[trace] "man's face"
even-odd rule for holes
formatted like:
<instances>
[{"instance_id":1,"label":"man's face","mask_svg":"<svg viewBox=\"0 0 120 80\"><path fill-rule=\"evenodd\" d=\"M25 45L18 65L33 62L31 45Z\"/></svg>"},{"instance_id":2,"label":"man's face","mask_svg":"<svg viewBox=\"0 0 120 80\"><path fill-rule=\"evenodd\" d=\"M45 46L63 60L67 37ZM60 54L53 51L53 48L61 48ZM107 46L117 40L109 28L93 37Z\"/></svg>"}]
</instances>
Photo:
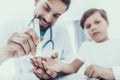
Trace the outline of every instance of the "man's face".
<instances>
[{"instance_id":1,"label":"man's face","mask_svg":"<svg viewBox=\"0 0 120 80\"><path fill-rule=\"evenodd\" d=\"M95 13L88 17L85 22L84 25L84 27L87 31L90 37L97 42L101 42L107 40L108 39L107 32L108 22L102 17L101 16L99 12L95 12Z\"/></svg>"},{"instance_id":2,"label":"man's face","mask_svg":"<svg viewBox=\"0 0 120 80\"><path fill-rule=\"evenodd\" d=\"M39 22L41 27L40 29L43 31L47 29L49 27L53 26L53 25L57 20L60 16L60 15L64 13L67 7L62 1L58 0L39 0L38 2L37 0L36 6L35 13L34 11L34 16L39 18Z\"/></svg>"}]
</instances>

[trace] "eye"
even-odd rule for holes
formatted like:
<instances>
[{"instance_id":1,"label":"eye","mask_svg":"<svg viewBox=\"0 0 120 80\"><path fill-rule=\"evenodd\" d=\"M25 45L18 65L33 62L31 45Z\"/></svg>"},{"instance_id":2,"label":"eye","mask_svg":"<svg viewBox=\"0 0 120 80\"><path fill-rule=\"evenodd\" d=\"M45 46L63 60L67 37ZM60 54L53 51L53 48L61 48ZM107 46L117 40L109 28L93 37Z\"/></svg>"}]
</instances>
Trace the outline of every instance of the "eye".
<instances>
[{"instance_id":1,"label":"eye","mask_svg":"<svg viewBox=\"0 0 120 80\"><path fill-rule=\"evenodd\" d=\"M85 28L87 29L90 29L91 25L89 24L88 26L87 24Z\"/></svg>"},{"instance_id":2,"label":"eye","mask_svg":"<svg viewBox=\"0 0 120 80\"><path fill-rule=\"evenodd\" d=\"M99 21L95 21L95 24L99 24L101 22Z\"/></svg>"},{"instance_id":3,"label":"eye","mask_svg":"<svg viewBox=\"0 0 120 80\"><path fill-rule=\"evenodd\" d=\"M43 7L45 11L49 12L51 10L46 6Z\"/></svg>"}]
</instances>

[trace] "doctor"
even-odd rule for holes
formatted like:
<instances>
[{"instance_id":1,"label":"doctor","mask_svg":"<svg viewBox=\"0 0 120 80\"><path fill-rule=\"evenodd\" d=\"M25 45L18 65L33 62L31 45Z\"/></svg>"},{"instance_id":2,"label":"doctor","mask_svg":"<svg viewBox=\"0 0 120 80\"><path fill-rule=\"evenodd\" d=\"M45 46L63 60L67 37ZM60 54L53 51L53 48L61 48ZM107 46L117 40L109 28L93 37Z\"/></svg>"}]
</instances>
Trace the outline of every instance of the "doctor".
<instances>
[{"instance_id":1,"label":"doctor","mask_svg":"<svg viewBox=\"0 0 120 80\"><path fill-rule=\"evenodd\" d=\"M35 18L39 19L40 33L41 31L40 36L43 36L39 38L41 40L39 44L38 45L38 41L36 37L33 36L36 35L32 32L35 32L34 29L30 29L26 32L22 33L18 33L15 35L16 33L12 34L15 36L13 36L8 40L11 42L13 42L17 44L18 45L22 46L21 52L22 51L24 51L25 54L28 54L30 52L34 54L35 53L40 56L47 56L49 57L54 52L58 53L59 59L64 62L69 63L74 59L74 56L70 40L69 36L66 30L62 27L52 27L60 16L69 8L70 0L35 0L35 8L36 6L34 13L34 17L31 21L29 25L34 27L34 18ZM18 72L23 73L32 73L33 66L32 65L28 59L30 58L30 55L29 55L27 56L26 56L15 59L16 69L17 67ZM37 48L37 54L36 51L36 46ZM36 45L37 43L37 47ZM44 72L43 70L42 72ZM40 73L39 71L38 73Z\"/></svg>"}]
</instances>

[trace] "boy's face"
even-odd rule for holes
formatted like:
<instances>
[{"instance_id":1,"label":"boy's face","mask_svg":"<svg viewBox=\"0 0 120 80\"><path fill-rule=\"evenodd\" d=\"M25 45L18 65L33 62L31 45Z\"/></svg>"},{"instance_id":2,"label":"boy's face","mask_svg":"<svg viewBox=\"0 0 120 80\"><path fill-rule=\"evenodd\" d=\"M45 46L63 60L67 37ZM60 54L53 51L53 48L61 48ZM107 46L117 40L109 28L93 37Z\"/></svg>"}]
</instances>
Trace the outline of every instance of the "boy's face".
<instances>
[{"instance_id":1,"label":"boy's face","mask_svg":"<svg viewBox=\"0 0 120 80\"><path fill-rule=\"evenodd\" d=\"M36 5L35 3L36 8L34 14L34 16L39 18L39 20L41 28L40 29L44 31L45 30L49 27L53 25L57 20L60 16L62 14L66 11L67 5L66 5L60 0L36 0Z\"/></svg>"},{"instance_id":2,"label":"boy's face","mask_svg":"<svg viewBox=\"0 0 120 80\"><path fill-rule=\"evenodd\" d=\"M103 18L101 16L99 12L95 12L95 13L88 17L85 22L84 25L84 27L87 31L89 35L93 40L97 42L101 42L104 41L108 39L107 32L108 22Z\"/></svg>"}]
</instances>

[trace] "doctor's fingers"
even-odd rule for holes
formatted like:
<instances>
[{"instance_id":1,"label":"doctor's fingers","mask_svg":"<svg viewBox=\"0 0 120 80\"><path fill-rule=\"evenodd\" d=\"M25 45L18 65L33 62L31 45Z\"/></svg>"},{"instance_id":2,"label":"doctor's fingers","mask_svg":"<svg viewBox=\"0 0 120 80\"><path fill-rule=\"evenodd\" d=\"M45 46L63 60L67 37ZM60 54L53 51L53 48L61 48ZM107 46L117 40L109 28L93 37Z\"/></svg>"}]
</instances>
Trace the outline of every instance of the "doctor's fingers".
<instances>
[{"instance_id":1,"label":"doctor's fingers","mask_svg":"<svg viewBox=\"0 0 120 80\"><path fill-rule=\"evenodd\" d=\"M34 67L38 68L42 68L43 70L43 65L41 63L43 59L43 57L39 57L41 56L37 57L30 58L30 60Z\"/></svg>"},{"instance_id":2,"label":"doctor's fingers","mask_svg":"<svg viewBox=\"0 0 120 80\"><path fill-rule=\"evenodd\" d=\"M14 36L10 38L8 44L12 44L13 43L17 45L20 45L22 48L25 54L31 53L30 52L30 48L29 43L27 39L23 37L18 34L17 36Z\"/></svg>"},{"instance_id":3,"label":"doctor's fingers","mask_svg":"<svg viewBox=\"0 0 120 80\"><path fill-rule=\"evenodd\" d=\"M46 69L46 73L52 77L53 78L57 77L57 72L56 72L52 70L48 69L47 71Z\"/></svg>"},{"instance_id":4,"label":"doctor's fingers","mask_svg":"<svg viewBox=\"0 0 120 80\"><path fill-rule=\"evenodd\" d=\"M49 66L46 61L41 61L41 63L43 66L43 67L45 70L46 72L49 68Z\"/></svg>"},{"instance_id":5,"label":"doctor's fingers","mask_svg":"<svg viewBox=\"0 0 120 80\"><path fill-rule=\"evenodd\" d=\"M40 42L39 41L40 38L34 30L34 29L31 28L29 29L24 33L27 34L30 36L31 36L32 39L36 45Z\"/></svg>"},{"instance_id":6,"label":"doctor's fingers","mask_svg":"<svg viewBox=\"0 0 120 80\"><path fill-rule=\"evenodd\" d=\"M36 77L41 78L43 77L39 76L38 76L37 72L37 68L33 68L33 73L34 73Z\"/></svg>"},{"instance_id":7,"label":"doctor's fingers","mask_svg":"<svg viewBox=\"0 0 120 80\"><path fill-rule=\"evenodd\" d=\"M28 44L29 45L29 49L33 56L34 55L35 55L37 47L33 40L32 40L31 36L30 36L27 34L22 33L17 36L24 38L24 40L27 40L26 46Z\"/></svg>"},{"instance_id":8,"label":"doctor's fingers","mask_svg":"<svg viewBox=\"0 0 120 80\"><path fill-rule=\"evenodd\" d=\"M34 72L36 76L37 75L39 78L44 79L50 79L51 77L49 75L48 76L46 72L43 71L45 70L43 70L39 68L40 69L38 69Z\"/></svg>"},{"instance_id":9,"label":"doctor's fingers","mask_svg":"<svg viewBox=\"0 0 120 80\"><path fill-rule=\"evenodd\" d=\"M36 57L32 58L30 58L30 60L33 66L37 68L38 68L38 63Z\"/></svg>"},{"instance_id":10,"label":"doctor's fingers","mask_svg":"<svg viewBox=\"0 0 120 80\"><path fill-rule=\"evenodd\" d=\"M19 45L15 43L12 43L7 45L7 46L12 47L10 48L14 50L14 53L10 53L8 54L12 56L13 57L17 57L26 55L25 54L25 53L22 47Z\"/></svg>"}]
</instances>

